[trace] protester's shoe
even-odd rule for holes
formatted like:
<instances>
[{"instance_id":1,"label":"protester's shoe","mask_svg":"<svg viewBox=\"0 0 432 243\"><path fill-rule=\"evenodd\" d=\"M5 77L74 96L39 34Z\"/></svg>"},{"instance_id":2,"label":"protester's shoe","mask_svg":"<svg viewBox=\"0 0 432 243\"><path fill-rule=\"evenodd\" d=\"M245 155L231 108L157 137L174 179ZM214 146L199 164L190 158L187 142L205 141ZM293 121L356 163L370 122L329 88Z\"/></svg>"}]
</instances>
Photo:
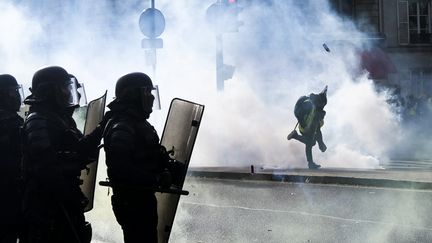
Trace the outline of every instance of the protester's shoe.
<instances>
[{"instance_id":1,"label":"protester's shoe","mask_svg":"<svg viewBox=\"0 0 432 243\"><path fill-rule=\"evenodd\" d=\"M290 140L298 136L298 132L297 134L296 130L293 130L292 132L288 134L287 139Z\"/></svg>"},{"instance_id":2,"label":"protester's shoe","mask_svg":"<svg viewBox=\"0 0 432 243\"><path fill-rule=\"evenodd\" d=\"M327 149L326 145L323 143L318 144L319 146L319 148L321 152L325 152Z\"/></svg>"},{"instance_id":3,"label":"protester's shoe","mask_svg":"<svg viewBox=\"0 0 432 243\"><path fill-rule=\"evenodd\" d=\"M321 166L313 162L308 162L308 165L309 169L317 169L321 167Z\"/></svg>"}]
</instances>

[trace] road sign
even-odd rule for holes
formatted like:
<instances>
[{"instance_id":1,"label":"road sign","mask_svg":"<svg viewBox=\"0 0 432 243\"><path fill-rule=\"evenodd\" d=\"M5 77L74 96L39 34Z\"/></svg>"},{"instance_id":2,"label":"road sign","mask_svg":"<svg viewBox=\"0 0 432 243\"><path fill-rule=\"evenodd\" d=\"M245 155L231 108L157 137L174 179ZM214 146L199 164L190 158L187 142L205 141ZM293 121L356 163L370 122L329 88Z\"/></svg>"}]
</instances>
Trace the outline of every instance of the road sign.
<instances>
[{"instance_id":1,"label":"road sign","mask_svg":"<svg viewBox=\"0 0 432 243\"><path fill-rule=\"evenodd\" d=\"M141 13L139 21L139 25L142 32L146 37L151 38L156 38L160 36L163 32L165 28L165 19L162 13L162 12L157 9L153 8L149 8L147 9Z\"/></svg>"}]
</instances>

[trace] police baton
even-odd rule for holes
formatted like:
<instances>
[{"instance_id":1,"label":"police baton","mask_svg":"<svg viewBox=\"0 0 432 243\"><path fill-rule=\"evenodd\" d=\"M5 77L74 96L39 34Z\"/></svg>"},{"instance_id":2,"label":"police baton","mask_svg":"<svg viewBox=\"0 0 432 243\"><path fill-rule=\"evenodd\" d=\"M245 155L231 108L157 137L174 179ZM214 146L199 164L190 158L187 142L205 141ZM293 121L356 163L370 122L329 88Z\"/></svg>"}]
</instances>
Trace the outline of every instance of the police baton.
<instances>
[{"instance_id":1,"label":"police baton","mask_svg":"<svg viewBox=\"0 0 432 243\"><path fill-rule=\"evenodd\" d=\"M146 191L151 191L155 192L168 193L180 195L189 195L189 193L188 191L172 188L162 188L155 186L138 186L136 185L128 186L116 184L111 183L113 182L107 181L100 181L99 184L101 186L112 187L114 184L114 186L127 187L134 189L136 189Z\"/></svg>"}]
</instances>

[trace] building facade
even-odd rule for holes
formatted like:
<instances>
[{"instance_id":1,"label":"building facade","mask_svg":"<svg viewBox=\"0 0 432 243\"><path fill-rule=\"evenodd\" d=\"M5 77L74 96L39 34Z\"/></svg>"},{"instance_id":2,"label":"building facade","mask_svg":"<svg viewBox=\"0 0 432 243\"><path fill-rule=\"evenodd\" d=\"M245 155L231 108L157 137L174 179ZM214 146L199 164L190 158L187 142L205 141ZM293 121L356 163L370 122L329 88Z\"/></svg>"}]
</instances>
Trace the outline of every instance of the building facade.
<instances>
[{"instance_id":1,"label":"building facade","mask_svg":"<svg viewBox=\"0 0 432 243\"><path fill-rule=\"evenodd\" d=\"M402 96L407 96L412 95L416 97L425 96L430 97L432 94L432 0L330 0L332 7L342 16L352 19L361 31L373 37L383 38L379 46L390 60L395 68L383 77L373 78L378 83L389 86L400 86Z\"/></svg>"}]
</instances>

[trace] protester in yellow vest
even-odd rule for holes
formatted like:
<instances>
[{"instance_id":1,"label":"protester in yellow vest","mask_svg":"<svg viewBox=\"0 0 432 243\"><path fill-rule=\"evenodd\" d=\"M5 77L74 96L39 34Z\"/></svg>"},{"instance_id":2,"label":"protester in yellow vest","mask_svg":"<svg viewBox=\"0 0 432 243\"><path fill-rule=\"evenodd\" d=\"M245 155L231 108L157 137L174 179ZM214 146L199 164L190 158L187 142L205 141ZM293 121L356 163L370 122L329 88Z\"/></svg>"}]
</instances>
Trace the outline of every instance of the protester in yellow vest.
<instances>
[{"instance_id":1,"label":"protester in yellow vest","mask_svg":"<svg viewBox=\"0 0 432 243\"><path fill-rule=\"evenodd\" d=\"M327 85L323 91L318 94L311 93L309 96L303 96L299 98L295 105L294 113L298 121L298 122L295 128L287 137L288 140L295 139L305 144L305 149L307 162L310 169L316 169L322 167L313 161L312 151L312 147L318 142L319 149L323 152L326 151L327 148L323 141L322 133L320 128L324 125L324 117L326 113L324 110L324 107L327 103ZM298 124L300 134L298 134L296 130Z\"/></svg>"}]
</instances>

